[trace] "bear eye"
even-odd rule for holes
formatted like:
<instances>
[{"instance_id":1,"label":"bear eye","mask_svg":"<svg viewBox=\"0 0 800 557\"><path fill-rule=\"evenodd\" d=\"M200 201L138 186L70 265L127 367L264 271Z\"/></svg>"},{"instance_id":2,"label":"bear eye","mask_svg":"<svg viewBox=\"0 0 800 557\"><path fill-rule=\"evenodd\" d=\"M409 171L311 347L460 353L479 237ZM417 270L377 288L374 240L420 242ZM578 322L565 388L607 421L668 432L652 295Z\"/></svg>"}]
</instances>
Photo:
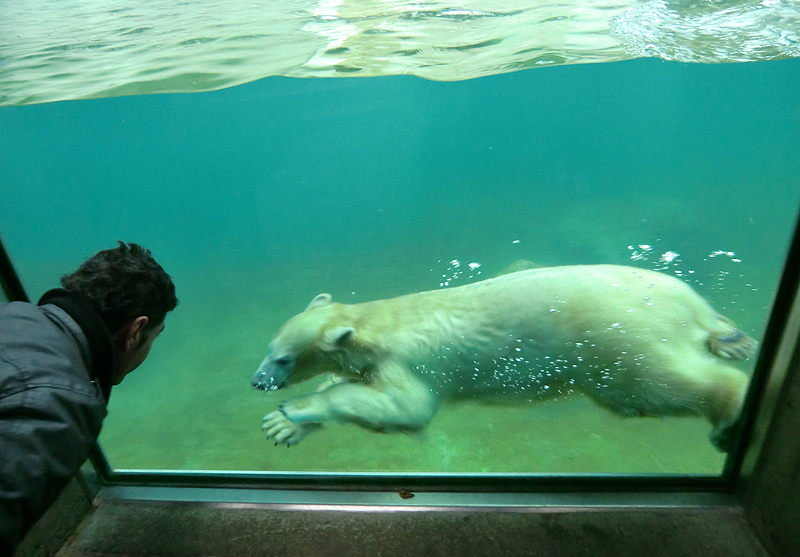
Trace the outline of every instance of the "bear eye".
<instances>
[{"instance_id":1,"label":"bear eye","mask_svg":"<svg viewBox=\"0 0 800 557\"><path fill-rule=\"evenodd\" d=\"M284 357L277 358L275 361L276 364L282 367L284 367L288 365L292 362L292 358L289 356L282 356Z\"/></svg>"}]
</instances>

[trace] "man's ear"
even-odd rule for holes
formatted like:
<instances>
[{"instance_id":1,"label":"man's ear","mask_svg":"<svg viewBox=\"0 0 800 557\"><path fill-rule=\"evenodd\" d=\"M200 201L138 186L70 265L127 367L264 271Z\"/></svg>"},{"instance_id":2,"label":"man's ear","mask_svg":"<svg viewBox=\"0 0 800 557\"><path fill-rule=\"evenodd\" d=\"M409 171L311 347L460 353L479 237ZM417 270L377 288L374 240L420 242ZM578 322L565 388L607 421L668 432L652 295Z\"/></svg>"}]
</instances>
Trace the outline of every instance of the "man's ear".
<instances>
[{"instance_id":1,"label":"man's ear","mask_svg":"<svg viewBox=\"0 0 800 557\"><path fill-rule=\"evenodd\" d=\"M331 351L343 346L352 339L355 334L355 328L351 327L339 326L327 331L324 336L323 342L321 347L323 351Z\"/></svg>"},{"instance_id":2,"label":"man's ear","mask_svg":"<svg viewBox=\"0 0 800 557\"><path fill-rule=\"evenodd\" d=\"M123 339L127 348L136 348L142 341L144 337L144 332L150 319L146 316L139 316L131 321L124 329L124 334Z\"/></svg>"}]
</instances>

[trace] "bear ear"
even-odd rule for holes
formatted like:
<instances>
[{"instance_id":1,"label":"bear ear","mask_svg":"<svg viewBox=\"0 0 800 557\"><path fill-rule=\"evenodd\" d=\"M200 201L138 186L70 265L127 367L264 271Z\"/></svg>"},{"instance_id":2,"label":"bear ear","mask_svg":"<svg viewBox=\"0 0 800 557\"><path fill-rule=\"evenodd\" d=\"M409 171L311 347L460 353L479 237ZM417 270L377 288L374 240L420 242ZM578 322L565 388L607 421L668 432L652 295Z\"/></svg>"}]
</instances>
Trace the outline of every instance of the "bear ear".
<instances>
[{"instance_id":1,"label":"bear ear","mask_svg":"<svg viewBox=\"0 0 800 557\"><path fill-rule=\"evenodd\" d=\"M332 298L331 294L327 293L322 293L318 295L310 302L305 311L308 311L314 308L323 306L328 305L332 302Z\"/></svg>"},{"instance_id":2,"label":"bear ear","mask_svg":"<svg viewBox=\"0 0 800 557\"><path fill-rule=\"evenodd\" d=\"M323 342L322 349L326 351L331 351L343 346L345 344L355 335L355 327L338 326L330 330L325 333Z\"/></svg>"}]
</instances>

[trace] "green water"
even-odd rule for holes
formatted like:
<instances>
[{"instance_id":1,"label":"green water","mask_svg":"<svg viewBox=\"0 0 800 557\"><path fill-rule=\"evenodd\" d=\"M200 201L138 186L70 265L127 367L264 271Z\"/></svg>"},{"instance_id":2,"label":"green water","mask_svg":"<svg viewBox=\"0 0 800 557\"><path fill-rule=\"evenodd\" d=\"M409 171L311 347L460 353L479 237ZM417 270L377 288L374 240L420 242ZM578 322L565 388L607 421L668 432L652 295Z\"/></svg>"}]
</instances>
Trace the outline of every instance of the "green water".
<instances>
[{"instance_id":1,"label":"green water","mask_svg":"<svg viewBox=\"0 0 800 557\"><path fill-rule=\"evenodd\" d=\"M453 83L431 82L412 77L307 80L274 78L211 93L139 96L0 108L0 232L31 296L36 298L89 255L122 239L147 245L174 279L181 302L145 364L114 389L101 441L114 467L155 469L599 473L719 473L724 459L708 442L709 425L692 418L620 418L575 395L539 404L507 405L445 404L426 431L416 436L375 434L350 425L329 425L290 449L269 445L260 431L261 418L285 398L314 386L263 394L250 388L250 379L277 327L321 292L331 292L337 301L358 302L488 278L520 258L543 264L621 263L678 273L755 338L762 334L800 198L800 60L716 66L642 61L546 68ZM452 261L480 264L475 273L457 275ZM671 250L681 255L669 265L659 265L659 256ZM641 244L652 246L648 259L631 259Z\"/></svg>"}]
</instances>

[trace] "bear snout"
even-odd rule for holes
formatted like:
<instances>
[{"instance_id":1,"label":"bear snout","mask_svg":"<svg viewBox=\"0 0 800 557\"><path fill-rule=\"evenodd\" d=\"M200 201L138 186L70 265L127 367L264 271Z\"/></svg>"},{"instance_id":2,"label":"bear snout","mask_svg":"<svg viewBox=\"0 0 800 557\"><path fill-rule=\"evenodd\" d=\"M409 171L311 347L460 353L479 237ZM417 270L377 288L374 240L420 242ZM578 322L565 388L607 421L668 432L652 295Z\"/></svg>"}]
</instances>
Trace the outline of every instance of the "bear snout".
<instances>
[{"instance_id":1,"label":"bear snout","mask_svg":"<svg viewBox=\"0 0 800 557\"><path fill-rule=\"evenodd\" d=\"M252 382L253 387L260 390L271 391L279 389L285 382L288 374L286 370L272 364L268 357L260 366L253 377Z\"/></svg>"}]
</instances>

